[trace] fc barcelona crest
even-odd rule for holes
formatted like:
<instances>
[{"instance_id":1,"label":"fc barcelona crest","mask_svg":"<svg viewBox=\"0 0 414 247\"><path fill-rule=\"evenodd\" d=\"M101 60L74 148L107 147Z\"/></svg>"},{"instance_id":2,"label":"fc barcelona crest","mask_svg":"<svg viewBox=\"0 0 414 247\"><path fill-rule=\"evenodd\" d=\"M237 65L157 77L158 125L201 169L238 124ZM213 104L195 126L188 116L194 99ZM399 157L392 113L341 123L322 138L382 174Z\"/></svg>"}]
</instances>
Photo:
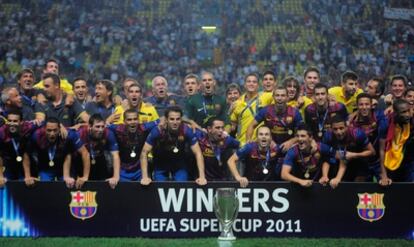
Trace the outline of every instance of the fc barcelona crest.
<instances>
[{"instance_id":1,"label":"fc barcelona crest","mask_svg":"<svg viewBox=\"0 0 414 247\"><path fill-rule=\"evenodd\" d=\"M384 194L376 193L371 194L367 193L362 193L364 194L358 194L359 199L359 203L357 206L358 214L361 219L371 222L379 220L382 218L385 212L385 205L383 204L383 200Z\"/></svg>"},{"instance_id":2,"label":"fc barcelona crest","mask_svg":"<svg viewBox=\"0 0 414 247\"><path fill-rule=\"evenodd\" d=\"M97 192L88 191L84 192L80 191L75 191L77 192L71 192L71 197L72 199L70 205L69 204L71 214L76 218L83 220L91 218L95 215L97 210L97 206L98 206L95 199L96 193Z\"/></svg>"}]
</instances>

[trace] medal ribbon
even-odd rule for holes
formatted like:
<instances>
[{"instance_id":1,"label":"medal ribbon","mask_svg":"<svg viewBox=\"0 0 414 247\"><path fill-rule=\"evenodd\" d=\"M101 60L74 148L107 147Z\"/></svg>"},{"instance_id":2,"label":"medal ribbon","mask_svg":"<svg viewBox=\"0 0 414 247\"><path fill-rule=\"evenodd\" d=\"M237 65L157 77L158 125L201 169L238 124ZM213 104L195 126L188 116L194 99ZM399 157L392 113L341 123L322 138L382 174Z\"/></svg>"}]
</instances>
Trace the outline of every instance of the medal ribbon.
<instances>
[{"instance_id":1,"label":"medal ribbon","mask_svg":"<svg viewBox=\"0 0 414 247\"><path fill-rule=\"evenodd\" d=\"M19 142L15 142L17 141L13 138L12 137L12 142L14 150L15 150L16 156L19 156L19 144L20 146Z\"/></svg>"},{"instance_id":2,"label":"medal ribbon","mask_svg":"<svg viewBox=\"0 0 414 247\"><path fill-rule=\"evenodd\" d=\"M326 120L329 108L328 110L327 108L324 114L324 116L321 123L320 119L321 120L319 115L319 111L317 110L316 109L316 113L318 121L318 130L321 132L323 132L324 124Z\"/></svg>"},{"instance_id":3,"label":"medal ribbon","mask_svg":"<svg viewBox=\"0 0 414 247\"><path fill-rule=\"evenodd\" d=\"M56 143L55 145L49 148L48 151L49 160L52 161L53 161L56 153Z\"/></svg>"}]
</instances>

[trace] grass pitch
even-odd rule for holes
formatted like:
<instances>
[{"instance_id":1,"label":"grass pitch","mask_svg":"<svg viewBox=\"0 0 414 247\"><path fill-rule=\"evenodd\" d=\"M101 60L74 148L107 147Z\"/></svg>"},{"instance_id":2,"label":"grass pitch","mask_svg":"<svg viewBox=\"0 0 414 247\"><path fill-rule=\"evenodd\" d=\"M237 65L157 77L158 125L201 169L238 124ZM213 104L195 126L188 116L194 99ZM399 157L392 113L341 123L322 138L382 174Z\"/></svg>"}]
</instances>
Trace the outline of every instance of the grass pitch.
<instances>
[{"instance_id":1,"label":"grass pitch","mask_svg":"<svg viewBox=\"0 0 414 247\"><path fill-rule=\"evenodd\" d=\"M219 242L214 238L186 239L159 239L137 238L40 238L36 239L26 238L0 238L0 246L26 247L72 247L70 246L105 247L131 246L138 247L142 246L171 247L184 247L188 246L195 247L245 247L278 246L315 246L319 247L328 246L348 246L353 247L382 246L387 247L396 246L400 247L409 246L414 246L414 242L407 240L391 240L369 239L310 239L288 238L241 238L233 242Z\"/></svg>"}]
</instances>

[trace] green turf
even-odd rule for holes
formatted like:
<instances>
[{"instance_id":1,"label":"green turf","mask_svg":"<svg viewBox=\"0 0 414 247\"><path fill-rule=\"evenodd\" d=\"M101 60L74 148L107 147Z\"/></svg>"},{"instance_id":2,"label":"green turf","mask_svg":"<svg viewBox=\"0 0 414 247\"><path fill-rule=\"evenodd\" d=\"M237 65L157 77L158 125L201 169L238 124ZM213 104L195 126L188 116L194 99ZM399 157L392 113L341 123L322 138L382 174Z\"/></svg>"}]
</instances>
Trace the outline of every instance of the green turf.
<instances>
[{"instance_id":1,"label":"green turf","mask_svg":"<svg viewBox=\"0 0 414 247\"><path fill-rule=\"evenodd\" d=\"M183 247L187 246L198 247L209 247L213 246L222 247L243 247L266 246L270 247L277 246L315 246L319 247L328 246L346 246L355 247L359 246L363 247L372 246L384 246L388 247L393 246L414 246L414 242L405 240L390 240L368 239L309 239L287 238L257 238L239 239L234 242L226 242L219 244L215 238L185 239L165 239L131 238L40 238L36 239L24 238L0 238L0 246L33 247L46 247L53 246L70 247L72 246L103 247L132 246L137 247L141 246L172 247Z\"/></svg>"}]
</instances>

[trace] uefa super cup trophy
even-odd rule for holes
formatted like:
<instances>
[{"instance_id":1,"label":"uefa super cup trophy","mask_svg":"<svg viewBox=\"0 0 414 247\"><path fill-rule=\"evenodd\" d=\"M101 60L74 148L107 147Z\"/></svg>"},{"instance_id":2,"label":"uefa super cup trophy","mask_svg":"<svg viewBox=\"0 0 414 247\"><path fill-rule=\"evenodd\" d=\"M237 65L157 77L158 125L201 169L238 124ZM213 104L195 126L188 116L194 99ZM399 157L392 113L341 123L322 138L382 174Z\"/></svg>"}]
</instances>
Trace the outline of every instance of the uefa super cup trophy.
<instances>
[{"instance_id":1,"label":"uefa super cup trophy","mask_svg":"<svg viewBox=\"0 0 414 247\"><path fill-rule=\"evenodd\" d=\"M219 221L222 228L222 232L218 238L220 240L235 240L236 238L233 233L232 227L234 222L237 217L239 206L239 202L235 188L217 188L214 198L214 205L213 203L215 214Z\"/></svg>"}]
</instances>

